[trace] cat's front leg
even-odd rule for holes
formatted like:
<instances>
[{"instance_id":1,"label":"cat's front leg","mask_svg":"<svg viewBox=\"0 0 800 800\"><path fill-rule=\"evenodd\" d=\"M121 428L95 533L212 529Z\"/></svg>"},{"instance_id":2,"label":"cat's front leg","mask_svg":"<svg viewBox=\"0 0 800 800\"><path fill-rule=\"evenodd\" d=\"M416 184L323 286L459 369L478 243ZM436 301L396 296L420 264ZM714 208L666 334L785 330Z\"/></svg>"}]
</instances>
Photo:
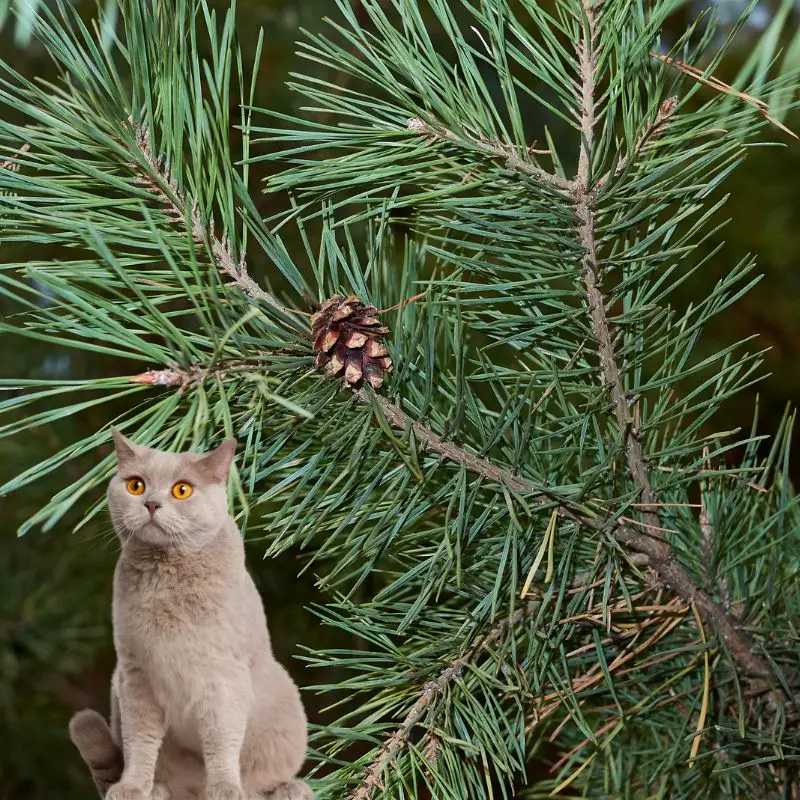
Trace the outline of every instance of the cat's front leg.
<instances>
[{"instance_id":1,"label":"cat's front leg","mask_svg":"<svg viewBox=\"0 0 800 800\"><path fill-rule=\"evenodd\" d=\"M120 781L109 789L106 800L150 800L153 791L157 760L165 732L164 714L153 693L146 675L139 668L122 668L117 675L115 690L118 698L124 761L124 769Z\"/></svg>"},{"instance_id":2,"label":"cat's front leg","mask_svg":"<svg viewBox=\"0 0 800 800\"><path fill-rule=\"evenodd\" d=\"M252 690L249 680L240 675L237 681L231 678L209 689L198 715L198 725L206 771L206 787L205 800L246 800L241 778L241 752L244 741L252 698Z\"/></svg>"}]
</instances>

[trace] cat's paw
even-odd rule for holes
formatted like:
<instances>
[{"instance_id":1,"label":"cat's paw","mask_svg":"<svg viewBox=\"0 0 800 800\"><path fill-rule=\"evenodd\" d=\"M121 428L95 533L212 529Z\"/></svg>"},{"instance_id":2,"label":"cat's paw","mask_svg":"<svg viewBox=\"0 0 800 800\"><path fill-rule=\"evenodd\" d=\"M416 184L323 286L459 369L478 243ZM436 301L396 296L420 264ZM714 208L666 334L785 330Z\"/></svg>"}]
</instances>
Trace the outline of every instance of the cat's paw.
<instances>
[{"instance_id":1,"label":"cat's paw","mask_svg":"<svg viewBox=\"0 0 800 800\"><path fill-rule=\"evenodd\" d=\"M272 790L260 793L256 796L257 800L313 800L313 793L310 787L303 781L296 779L292 779L279 785Z\"/></svg>"},{"instance_id":2,"label":"cat's paw","mask_svg":"<svg viewBox=\"0 0 800 800\"><path fill-rule=\"evenodd\" d=\"M242 788L229 782L218 782L207 786L205 794L205 800L247 800L246 796Z\"/></svg>"},{"instance_id":3,"label":"cat's paw","mask_svg":"<svg viewBox=\"0 0 800 800\"><path fill-rule=\"evenodd\" d=\"M151 800L151 795L140 787L119 782L109 789L104 800Z\"/></svg>"},{"instance_id":4,"label":"cat's paw","mask_svg":"<svg viewBox=\"0 0 800 800\"><path fill-rule=\"evenodd\" d=\"M162 783L159 783L154 786L153 791L151 795L151 800L170 800L171 796L171 792L166 785Z\"/></svg>"}]
</instances>

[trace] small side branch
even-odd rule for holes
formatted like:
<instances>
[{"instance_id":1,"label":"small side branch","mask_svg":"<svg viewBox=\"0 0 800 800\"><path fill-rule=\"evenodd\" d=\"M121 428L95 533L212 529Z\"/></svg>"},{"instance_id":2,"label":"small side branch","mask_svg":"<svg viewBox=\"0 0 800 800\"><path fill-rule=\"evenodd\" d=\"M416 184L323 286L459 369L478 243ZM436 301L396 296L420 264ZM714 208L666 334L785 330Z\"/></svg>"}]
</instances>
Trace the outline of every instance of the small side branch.
<instances>
[{"instance_id":1,"label":"small side branch","mask_svg":"<svg viewBox=\"0 0 800 800\"><path fill-rule=\"evenodd\" d=\"M220 362L207 367L196 365L188 369L176 366L155 370L149 370L129 377L131 383L161 387L170 387L179 388L182 392L192 387L200 385L210 378L217 377L221 378L236 373L263 371L264 361L230 360Z\"/></svg>"},{"instance_id":2,"label":"small side branch","mask_svg":"<svg viewBox=\"0 0 800 800\"><path fill-rule=\"evenodd\" d=\"M130 118L128 123L134 133L136 145L148 167L144 172L140 163L131 162L128 167L138 175L134 182L146 189L164 209L169 219L176 224L183 223L187 210L187 200L176 181L166 169L163 159L155 154L149 129L145 125L136 126ZM282 311L287 311L249 275L244 252L236 261L227 233L217 238L212 221L206 224L194 201L188 211L192 239L200 245L207 241L216 266L221 273L227 276L252 300L266 302Z\"/></svg>"},{"instance_id":3,"label":"small side branch","mask_svg":"<svg viewBox=\"0 0 800 800\"><path fill-rule=\"evenodd\" d=\"M622 158L613 171L613 177L620 175L631 165L637 161L648 144L654 141L659 137L675 114L677 108L678 96L672 96L660 104L659 109L654 120L649 123L637 140L632 153ZM612 178L612 173L609 172L599 179L593 188L593 195Z\"/></svg>"},{"instance_id":4,"label":"small side branch","mask_svg":"<svg viewBox=\"0 0 800 800\"><path fill-rule=\"evenodd\" d=\"M409 429L413 430L416 439L422 448L438 453L447 459L463 465L469 471L482 476L492 482L505 485L513 491L539 494L537 487L528 481L450 442L444 440L422 423L413 419L385 397L375 394L372 399L377 403L386 419L395 428L404 431ZM365 389L361 388L355 394L360 402L370 404L370 398ZM541 499L545 499L544 495L540 495Z\"/></svg>"},{"instance_id":5,"label":"small side branch","mask_svg":"<svg viewBox=\"0 0 800 800\"><path fill-rule=\"evenodd\" d=\"M373 790L382 786L382 772L395 758L398 752L407 745L411 732L437 697L462 676L464 668L483 652L502 641L514 627L538 608L538 601L530 601L515 612L511 617L500 620L485 634L481 635L464 654L447 664L435 679L426 683L417 699L398 728L386 739L380 754L365 769L363 781L350 793L350 800L370 800L373 795ZM436 752L428 747L428 755L432 757Z\"/></svg>"},{"instance_id":6,"label":"small side branch","mask_svg":"<svg viewBox=\"0 0 800 800\"><path fill-rule=\"evenodd\" d=\"M429 123L415 116L407 121L408 129L426 137L433 141L439 141L457 145L481 152L490 158L501 160L508 169L521 173L537 181L548 185L559 190L569 190L572 186L571 182L545 170L521 158L516 149L501 143L481 138L473 138L460 135L442 125Z\"/></svg>"}]
</instances>

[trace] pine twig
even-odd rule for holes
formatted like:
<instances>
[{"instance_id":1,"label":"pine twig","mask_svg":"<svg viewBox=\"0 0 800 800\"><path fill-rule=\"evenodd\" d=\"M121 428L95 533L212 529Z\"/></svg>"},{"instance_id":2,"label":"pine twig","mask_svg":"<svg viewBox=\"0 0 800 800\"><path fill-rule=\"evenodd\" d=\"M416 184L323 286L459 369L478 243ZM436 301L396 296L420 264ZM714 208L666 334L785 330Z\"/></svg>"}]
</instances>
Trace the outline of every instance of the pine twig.
<instances>
[{"instance_id":1,"label":"pine twig","mask_svg":"<svg viewBox=\"0 0 800 800\"><path fill-rule=\"evenodd\" d=\"M479 636L465 653L447 664L435 679L425 684L421 693L398 728L385 740L381 753L365 768L363 781L350 793L350 800L371 800L374 788L382 788L382 772L394 759L397 753L407 745L411 732L433 701L455 681L461 677L464 668L482 653L505 638L509 631L538 608L538 601L530 601L516 611L511 617L500 620L486 633ZM430 740L425 747L426 755L430 756L429 760L434 760L438 748Z\"/></svg>"},{"instance_id":2,"label":"pine twig","mask_svg":"<svg viewBox=\"0 0 800 800\"><path fill-rule=\"evenodd\" d=\"M149 171L143 171L140 163L133 161L127 165L137 176L134 182L143 187L164 207L167 217L175 224L184 221L188 204L187 199L175 180L166 169L163 158L157 156L153 149L151 133L146 125L136 125L130 117L127 124L134 133L136 145ZM213 221L207 223L200 213L197 203L193 201L190 205L188 216L192 239L199 244L207 242L216 266L221 273L230 277L246 296L257 302L265 302L285 313L290 313L289 309L284 308L272 295L264 290L249 274L244 252L236 261L228 234L216 237Z\"/></svg>"},{"instance_id":3,"label":"pine twig","mask_svg":"<svg viewBox=\"0 0 800 800\"><path fill-rule=\"evenodd\" d=\"M355 393L357 400L362 403L376 402L389 424L402 431L412 429L421 447L438 453L446 459L453 461L462 465L469 471L480 475L495 483L507 486L513 491L539 494L542 500L546 499L532 483L466 450L451 442L445 441L424 424L413 419L400 408L382 395L367 393L366 389L360 388Z\"/></svg>"},{"instance_id":4,"label":"pine twig","mask_svg":"<svg viewBox=\"0 0 800 800\"><path fill-rule=\"evenodd\" d=\"M632 153L622 158L618 163L613 172L613 177L617 177L638 160L647 145L659 137L676 112L678 100L678 96L672 96L662 102L654 120L647 125L637 140ZM612 178L612 172L608 172L598 180L593 189L594 194Z\"/></svg>"},{"instance_id":5,"label":"pine twig","mask_svg":"<svg viewBox=\"0 0 800 800\"><path fill-rule=\"evenodd\" d=\"M170 387L179 388L181 392L193 386L200 385L210 378L215 377L223 377L236 373L253 372L263 368L263 362L257 359L233 359L218 362L206 367L195 365L188 369L177 366L173 366L156 370L150 370L130 376L127 380L131 383L161 387ZM260 355L264 358L275 353L264 352Z\"/></svg>"},{"instance_id":6,"label":"pine twig","mask_svg":"<svg viewBox=\"0 0 800 800\"><path fill-rule=\"evenodd\" d=\"M559 190L567 190L571 188L571 182L545 170L521 158L515 149L501 143L482 138L472 138L455 132L437 123L429 123L418 117L407 120L407 128L414 132L427 137L433 141L440 141L465 147L479 151L492 158L501 159L510 170L523 173L537 181L548 185Z\"/></svg>"}]
</instances>

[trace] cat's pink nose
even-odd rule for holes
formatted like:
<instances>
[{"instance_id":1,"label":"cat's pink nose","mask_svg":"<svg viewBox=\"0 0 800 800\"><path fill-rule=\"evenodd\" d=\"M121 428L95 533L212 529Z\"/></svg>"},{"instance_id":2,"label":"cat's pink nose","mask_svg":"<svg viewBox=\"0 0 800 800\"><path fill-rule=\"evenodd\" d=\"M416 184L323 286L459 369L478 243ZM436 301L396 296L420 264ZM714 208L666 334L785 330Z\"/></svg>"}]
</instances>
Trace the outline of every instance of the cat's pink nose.
<instances>
[{"instance_id":1,"label":"cat's pink nose","mask_svg":"<svg viewBox=\"0 0 800 800\"><path fill-rule=\"evenodd\" d=\"M152 517L157 509L161 507L161 504L156 501L146 501L144 504L147 509Z\"/></svg>"}]
</instances>

